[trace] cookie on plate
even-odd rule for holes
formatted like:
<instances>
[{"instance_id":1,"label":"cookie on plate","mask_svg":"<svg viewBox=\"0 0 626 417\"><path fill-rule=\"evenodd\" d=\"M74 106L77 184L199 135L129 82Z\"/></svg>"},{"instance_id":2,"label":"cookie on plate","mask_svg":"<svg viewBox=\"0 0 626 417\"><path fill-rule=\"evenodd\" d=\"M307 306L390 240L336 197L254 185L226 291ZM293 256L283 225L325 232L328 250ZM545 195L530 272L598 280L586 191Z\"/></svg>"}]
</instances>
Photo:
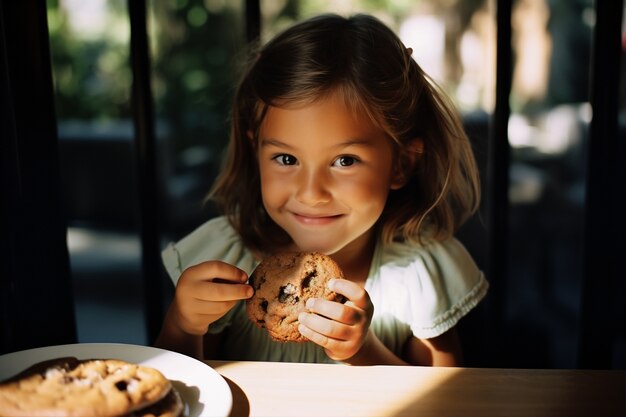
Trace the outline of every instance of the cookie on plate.
<instances>
[{"instance_id":1,"label":"cookie on plate","mask_svg":"<svg viewBox=\"0 0 626 417\"><path fill-rule=\"evenodd\" d=\"M278 253L263 260L250 276L249 283L255 290L254 296L247 300L247 313L250 319L258 326L267 330L272 339L283 342L292 341L302 342L308 340L298 332L298 316L301 312L306 310L305 303L310 298L322 298L343 303L346 298L326 288L328 281L333 278L343 278L343 273L333 259L323 254L314 252L291 252L289 253Z\"/></svg>"},{"instance_id":2,"label":"cookie on plate","mask_svg":"<svg viewBox=\"0 0 626 417\"><path fill-rule=\"evenodd\" d=\"M153 404L135 411L127 416L129 417L178 417L183 415L184 403L180 394L173 386L168 394L161 400Z\"/></svg>"},{"instance_id":3,"label":"cookie on plate","mask_svg":"<svg viewBox=\"0 0 626 417\"><path fill-rule=\"evenodd\" d=\"M81 360L71 357L55 359L39 363L10 379L0 384L0 416L72 416L115 417L131 415L156 415L140 413L142 409L152 406L169 397L171 406L160 413L164 415L178 416L184 407L178 393L172 393L172 384L161 372L152 368L115 359L97 359Z\"/></svg>"}]
</instances>

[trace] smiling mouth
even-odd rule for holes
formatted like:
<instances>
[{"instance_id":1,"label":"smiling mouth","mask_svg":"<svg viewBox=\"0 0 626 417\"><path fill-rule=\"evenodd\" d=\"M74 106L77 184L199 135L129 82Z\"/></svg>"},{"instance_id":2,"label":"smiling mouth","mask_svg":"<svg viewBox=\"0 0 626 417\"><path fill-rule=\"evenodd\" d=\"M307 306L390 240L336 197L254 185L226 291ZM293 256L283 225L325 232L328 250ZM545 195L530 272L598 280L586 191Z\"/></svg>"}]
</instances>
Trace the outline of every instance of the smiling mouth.
<instances>
[{"instance_id":1,"label":"smiling mouth","mask_svg":"<svg viewBox=\"0 0 626 417\"><path fill-rule=\"evenodd\" d=\"M333 222L342 216L341 215L321 216L311 216L295 213L293 214L297 221L303 224L308 225L325 225Z\"/></svg>"}]
</instances>

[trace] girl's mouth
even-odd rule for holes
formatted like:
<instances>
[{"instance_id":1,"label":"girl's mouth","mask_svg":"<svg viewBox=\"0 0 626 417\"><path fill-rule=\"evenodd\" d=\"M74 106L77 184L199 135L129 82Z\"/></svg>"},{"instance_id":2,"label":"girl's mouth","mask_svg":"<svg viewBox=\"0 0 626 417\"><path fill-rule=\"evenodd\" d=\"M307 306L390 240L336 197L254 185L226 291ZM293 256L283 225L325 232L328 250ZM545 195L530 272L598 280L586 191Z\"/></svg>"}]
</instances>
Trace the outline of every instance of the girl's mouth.
<instances>
[{"instance_id":1,"label":"girl's mouth","mask_svg":"<svg viewBox=\"0 0 626 417\"><path fill-rule=\"evenodd\" d=\"M309 215L294 213L293 214L296 220L300 223L306 225L326 225L332 223L342 216L340 215L330 215L326 216L322 215Z\"/></svg>"}]
</instances>

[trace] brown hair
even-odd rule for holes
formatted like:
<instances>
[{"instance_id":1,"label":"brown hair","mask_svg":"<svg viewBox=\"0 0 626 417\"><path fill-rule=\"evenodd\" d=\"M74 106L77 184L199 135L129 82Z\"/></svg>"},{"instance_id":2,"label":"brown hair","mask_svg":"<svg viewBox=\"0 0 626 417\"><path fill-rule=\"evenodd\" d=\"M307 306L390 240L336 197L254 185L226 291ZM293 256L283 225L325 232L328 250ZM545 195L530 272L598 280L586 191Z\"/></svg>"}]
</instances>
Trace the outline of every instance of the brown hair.
<instances>
[{"instance_id":1,"label":"brown hair","mask_svg":"<svg viewBox=\"0 0 626 417\"><path fill-rule=\"evenodd\" d=\"M271 250L290 241L290 237L272 221L264 211L254 142L268 106L286 106L311 102L330 94L339 93L353 110L363 113L393 141L396 155L406 171L407 184L399 190L392 190L378 224L383 241L402 240L418 241L424 236L440 239L448 237L478 208L480 193L478 173L471 147L455 108L446 96L411 57L411 50L406 48L394 32L374 17L360 14L347 18L327 13L301 22L284 31L253 54L236 92L231 115L231 136L225 164L209 195L218 205L241 236L245 245L254 250ZM409 145L414 137L423 140L424 149L413 165L409 163Z\"/></svg>"}]
</instances>

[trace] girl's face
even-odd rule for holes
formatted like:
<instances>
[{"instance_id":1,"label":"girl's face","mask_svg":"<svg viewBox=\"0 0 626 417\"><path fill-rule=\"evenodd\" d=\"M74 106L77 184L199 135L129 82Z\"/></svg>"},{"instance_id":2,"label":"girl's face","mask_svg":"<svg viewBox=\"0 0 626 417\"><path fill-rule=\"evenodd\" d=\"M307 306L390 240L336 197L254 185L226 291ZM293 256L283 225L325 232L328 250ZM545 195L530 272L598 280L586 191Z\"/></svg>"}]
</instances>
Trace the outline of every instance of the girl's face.
<instances>
[{"instance_id":1,"label":"girl's face","mask_svg":"<svg viewBox=\"0 0 626 417\"><path fill-rule=\"evenodd\" d=\"M365 249L374 237L373 227L383 210L390 189L398 188L403 185L401 178L394 174L396 166L391 141L365 117L353 114L339 98L332 96L306 106L293 108L269 108L259 133L258 152L263 203L268 215L289 234L295 246L291 250L316 251L333 255L343 250L360 252Z\"/></svg>"}]
</instances>

